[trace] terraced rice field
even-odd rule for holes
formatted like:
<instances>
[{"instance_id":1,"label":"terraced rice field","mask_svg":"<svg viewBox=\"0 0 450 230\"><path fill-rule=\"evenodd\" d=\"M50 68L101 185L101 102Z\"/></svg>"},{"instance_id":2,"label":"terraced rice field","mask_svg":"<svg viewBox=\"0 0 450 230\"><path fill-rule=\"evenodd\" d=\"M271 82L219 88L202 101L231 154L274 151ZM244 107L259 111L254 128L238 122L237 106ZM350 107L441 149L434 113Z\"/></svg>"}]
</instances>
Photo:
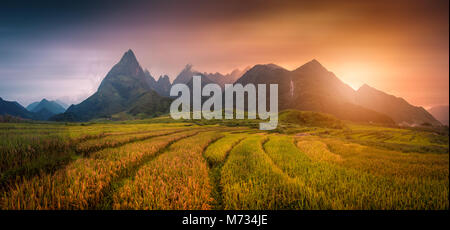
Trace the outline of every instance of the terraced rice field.
<instances>
[{"instance_id":1,"label":"terraced rice field","mask_svg":"<svg viewBox=\"0 0 450 230\"><path fill-rule=\"evenodd\" d=\"M443 209L449 209L449 169L448 136L439 138L427 132L414 132L402 129L365 126L355 126L343 131L311 129L300 135L263 132L256 129L215 125L193 125L188 123L123 124L119 123L98 124L0 124L0 209L137 209L154 210L179 209L183 210L240 209Z\"/></svg>"}]
</instances>

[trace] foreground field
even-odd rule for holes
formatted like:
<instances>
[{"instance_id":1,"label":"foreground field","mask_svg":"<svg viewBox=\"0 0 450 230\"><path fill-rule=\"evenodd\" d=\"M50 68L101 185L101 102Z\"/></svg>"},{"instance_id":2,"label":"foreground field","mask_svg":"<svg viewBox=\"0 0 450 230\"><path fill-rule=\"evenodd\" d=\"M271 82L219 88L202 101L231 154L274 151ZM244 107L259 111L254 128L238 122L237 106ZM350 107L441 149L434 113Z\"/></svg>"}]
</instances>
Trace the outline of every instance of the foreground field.
<instances>
[{"instance_id":1,"label":"foreground field","mask_svg":"<svg viewBox=\"0 0 450 230\"><path fill-rule=\"evenodd\" d=\"M347 124L334 128L285 125L283 130L269 133L250 128L215 125L197 125L189 123L141 123L132 124L116 123L61 124L0 124L0 209L7 209L249 209L449 209L449 169L448 136L428 131Z\"/></svg>"}]
</instances>

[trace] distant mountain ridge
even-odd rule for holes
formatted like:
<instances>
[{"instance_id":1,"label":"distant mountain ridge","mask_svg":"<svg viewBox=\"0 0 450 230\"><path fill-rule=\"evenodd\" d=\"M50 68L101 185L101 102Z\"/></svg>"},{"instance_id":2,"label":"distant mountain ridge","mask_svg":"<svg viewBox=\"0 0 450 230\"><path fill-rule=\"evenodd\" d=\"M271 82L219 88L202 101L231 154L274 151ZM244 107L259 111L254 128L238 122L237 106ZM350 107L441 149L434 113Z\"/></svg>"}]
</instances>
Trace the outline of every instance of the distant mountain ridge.
<instances>
[{"instance_id":1,"label":"distant mountain ridge","mask_svg":"<svg viewBox=\"0 0 450 230\"><path fill-rule=\"evenodd\" d=\"M26 109L32 112L36 112L43 108L47 108L50 112L52 112L56 114L65 112L65 110L58 102L54 101L49 101L45 98L40 101L41 102L36 102L32 103L26 107Z\"/></svg>"},{"instance_id":2,"label":"distant mountain ridge","mask_svg":"<svg viewBox=\"0 0 450 230\"><path fill-rule=\"evenodd\" d=\"M27 110L21 105L17 102L13 101L7 101L3 100L0 96L0 115L7 115L19 117L27 119L34 119L35 117L35 115Z\"/></svg>"},{"instance_id":3,"label":"distant mountain ridge","mask_svg":"<svg viewBox=\"0 0 450 230\"><path fill-rule=\"evenodd\" d=\"M36 102L32 103L26 107L28 111L35 113L35 118L39 120L47 120L51 117L57 114L64 113L66 109L63 108L60 104L55 101L49 101L45 98L40 101L41 102Z\"/></svg>"},{"instance_id":4,"label":"distant mountain ridge","mask_svg":"<svg viewBox=\"0 0 450 230\"><path fill-rule=\"evenodd\" d=\"M26 107L27 110L31 112L40 102L38 101L31 103Z\"/></svg>"},{"instance_id":5,"label":"distant mountain ridge","mask_svg":"<svg viewBox=\"0 0 450 230\"><path fill-rule=\"evenodd\" d=\"M356 92L355 100L357 104L373 110L378 111L382 113L387 114L397 123L402 125L413 126L428 124L435 126L443 125L439 121L434 118L431 114L422 107L414 106L410 104L402 98L397 97L388 94L364 84Z\"/></svg>"},{"instance_id":6,"label":"distant mountain ridge","mask_svg":"<svg viewBox=\"0 0 450 230\"><path fill-rule=\"evenodd\" d=\"M224 75L218 72L214 73L201 72L199 71L194 70L192 65L189 64L185 66L185 67L177 76L173 82L173 84L179 84L177 83L192 85L192 79L194 75L198 75L202 77L203 81L210 83L214 83L219 85L222 89L224 88L225 84L231 84L233 83L243 75L250 68L248 67L241 71L242 70L236 69L231 72L231 73Z\"/></svg>"}]
</instances>

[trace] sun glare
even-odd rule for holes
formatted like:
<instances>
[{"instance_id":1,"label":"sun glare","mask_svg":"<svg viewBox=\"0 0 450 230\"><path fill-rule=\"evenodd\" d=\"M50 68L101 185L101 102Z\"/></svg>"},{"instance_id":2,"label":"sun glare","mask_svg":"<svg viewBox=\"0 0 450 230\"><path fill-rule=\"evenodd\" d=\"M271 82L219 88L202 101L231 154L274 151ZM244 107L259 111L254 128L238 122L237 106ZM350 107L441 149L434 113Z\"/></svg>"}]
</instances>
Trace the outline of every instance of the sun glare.
<instances>
[{"instance_id":1,"label":"sun glare","mask_svg":"<svg viewBox=\"0 0 450 230\"><path fill-rule=\"evenodd\" d=\"M337 66L335 72L336 76L355 90L357 90L364 84L369 84L374 76L376 75L376 68L365 63L350 62L342 64L341 63L341 67Z\"/></svg>"}]
</instances>

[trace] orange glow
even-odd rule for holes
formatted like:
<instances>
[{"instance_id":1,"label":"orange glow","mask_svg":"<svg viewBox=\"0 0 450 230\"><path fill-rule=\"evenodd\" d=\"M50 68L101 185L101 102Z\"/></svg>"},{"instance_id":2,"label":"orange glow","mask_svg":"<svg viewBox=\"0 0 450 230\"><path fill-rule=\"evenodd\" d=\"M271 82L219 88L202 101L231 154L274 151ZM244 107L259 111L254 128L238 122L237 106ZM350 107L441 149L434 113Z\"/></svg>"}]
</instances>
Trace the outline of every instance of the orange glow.
<instances>
[{"instance_id":1,"label":"orange glow","mask_svg":"<svg viewBox=\"0 0 450 230\"><path fill-rule=\"evenodd\" d=\"M355 89L365 83L389 93L394 93L416 105L448 104L448 54L448 12L437 14L433 11L420 11L422 6L396 2L386 7L382 4L363 4L355 1L351 4L343 5L331 1L326 4L303 7L283 7L235 18L231 17L226 20L193 22L179 22L165 25L163 29L153 30L149 28L145 30L141 28L134 33L139 42L130 47L136 50L147 50L147 53L137 52L144 65L157 75L167 72L172 80L186 63L192 63L196 69L203 71L227 73L236 68L243 68L257 64L274 63L291 70L313 59L317 59L330 71L334 72L340 79ZM119 53L128 48L126 43Z\"/></svg>"}]
</instances>

